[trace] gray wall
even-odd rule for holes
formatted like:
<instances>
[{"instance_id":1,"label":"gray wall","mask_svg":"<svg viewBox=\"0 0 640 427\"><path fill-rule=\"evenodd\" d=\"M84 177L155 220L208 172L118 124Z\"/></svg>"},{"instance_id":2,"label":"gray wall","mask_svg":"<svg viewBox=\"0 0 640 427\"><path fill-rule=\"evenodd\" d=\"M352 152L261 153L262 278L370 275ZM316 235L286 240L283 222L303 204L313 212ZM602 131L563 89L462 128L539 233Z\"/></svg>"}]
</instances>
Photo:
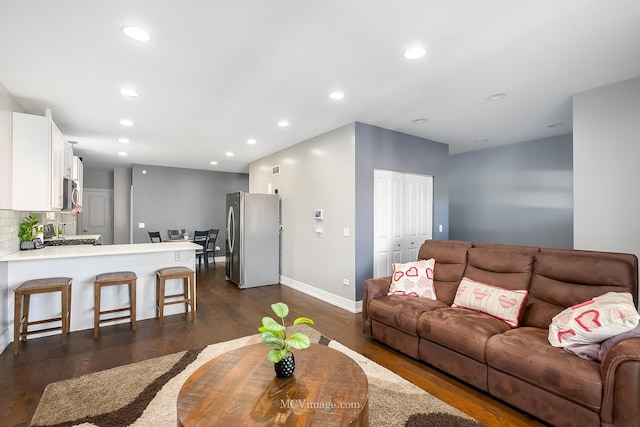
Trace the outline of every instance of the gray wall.
<instances>
[{"instance_id":1,"label":"gray wall","mask_svg":"<svg viewBox=\"0 0 640 427\"><path fill-rule=\"evenodd\" d=\"M401 133L356 122L355 131L355 177L356 199L355 203L356 233L356 300L361 300L365 280L373 276L373 211L374 185L373 174L374 169L382 169L433 176L434 184L434 222L433 239L447 239L449 234L449 162L448 145ZM443 232L438 232L438 224L443 224Z\"/></svg>"},{"instance_id":2,"label":"gray wall","mask_svg":"<svg viewBox=\"0 0 640 427\"><path fill-rule=\"evenodd\" d=\"M114 194L113 216L114 222L114 244L122 244L131 243L131 187L132 181L131 177L132 171L128 168L116 168L113 170Z\"/></svg>"},{"instance_id":3,"label":"gray wall","mask_svg":"<svg viewBox=\"0 0 640 427\"><path fill-rule=\"evenodd\" d=\"M633 253L640 257L640 223L638 219L640 208L640 76L633 79L591 90L575 95L573 107L574 147L574 172L575 206L574 229L576 249L585 249Z\"/></svg>"},{"instance_id":4,"label":"gray wall","mask_svg":"<svg viewBox=\"0 0 640 427\"><path fill-rule=\"evenodd\" d=\"M354 248L354 124L349 124L280 151L250 164L250 191L266 193L271 182L273 190L277 189L281 199L281 222L284 227L281 237L281 282L353 311L355 303ZM324 220L315 220L312 213L318 209L324 210ZM273 176L271 168L280 164L280 174ZM343 227L351 230L350 237L343 237ZM321 226L325 232L317 234L314 230ZM349 285L344 286L343 279L349 280Z\"/></svg>"},{"instance_id":5,"label":"gray wall","mask_svg":"<svg viewBox=\"0 0 640 427\"><path fill-rule=\"evenodd\" d=\"M573 248L573 179L572 134L463 153L451 156L450 163L450 238L480 242L489 242L559 248Z\"/></svg>"},{"instance_id":6,"label":"gray wall","mask_svg":"<svg viewBox=\"0 0 640 427\"><path fill-rule=\"evenodd\" d=\"M174 168L146 165L132 165L133 199L133 243L149 243L148 231L160 231L163 238L167 238L168 229L186 229L192 234L195 229L204 230L215 227L221 230L216 244L222 249L216 255L223 255L225 250L224 232L226 224L226 193L248 190L248 174ZM138 228L139 223L145 223L145 229ZM143 174L144 169L147 173Z\"/></svg>"},{"instance_id":7,"label":"gray wall","mask_svg":"<svg viewBox=\"0 0 640 427\"><path fill-rule=\"evenodd\" d=\"M114 174L113 170L102 170L83 168L83 188L100 189L114 189Z\"/></svg>"}]
</instances>

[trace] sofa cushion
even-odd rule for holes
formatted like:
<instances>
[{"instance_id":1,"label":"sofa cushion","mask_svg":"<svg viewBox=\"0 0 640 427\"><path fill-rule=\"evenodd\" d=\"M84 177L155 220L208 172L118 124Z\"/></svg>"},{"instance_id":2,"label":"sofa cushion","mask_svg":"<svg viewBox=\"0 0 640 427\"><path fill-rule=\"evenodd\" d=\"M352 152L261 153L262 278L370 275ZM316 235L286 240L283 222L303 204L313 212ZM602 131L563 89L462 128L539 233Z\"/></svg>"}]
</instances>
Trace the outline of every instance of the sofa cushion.
<instances>
[{"instance_id":1,"label":"sofa cushion","mask_svg":"<svg viewBox=\"0 0 640 427\"><path fill-rule=\"evenodd\" d=\"M434 286L436 291L437 299L450 306L454 299L455 293L458 285L463 276L467 261L467 250L472 247L472 242L455 240L426 240L421 246L418 255L418 259L427 259L434 258L436 262L434 272Z\"/></svg>"},{"instance_id":2,"label":"sofa cushion","mask_svg":"<svg viewBox=\"0 0 640 427\"><path fill-rule=\"evenodd\" d=\"M566 309L554 317L550 326L548 338L550 344L556 347L564 347L574 344L588 344L599 343L614 336L634 329L640 321L640 316L635 307L630 293L622 293L610 292Z\"/></svg>"},{"instance_id":3,"label":"sofa cushion","mask_svg":"<svg viewBox=\"0 0 640 427\"><path fill-rule=\"evenodd\" d=\"M515 290L517 289L528 290L532 274L535 253L524 251L511 251L503 249L487 248L471 248L468 252L468 263L464 273L464 277L481 282L488 283L500 287Z\"/></svg>"},{"instance_id":4,"label":"sofa cushion","mask_svg":"<svg viewBox=\"0 0 640 427\"><path fill-rule=\"evenodd\" d=\"M436 296L433 282L434 274L435 260L432 258L428 260L422 260L406 263L393 263L392 266L393 271L392 280L389 290L388 295L395 295L419 297L435 300Z\"/></svg>"},{"instance_id":5,"label":"sofa cushion","mask_svg":"<svg viewBox=\"0 0 640 427\"><path fill-rule=\"evenodd\" d=\"M528 327L520 327L492 337L487 341L486 356L487 363L490 367L569 400L595 411L599 410L602 398L602 384L599 363L578 358L560 348L556 348L549 345L547 338L548 329Z\"/></svg>"},{"instance_id":6,"label":"sofa cushion","mask_svg":"<svg viewBox=\"0 0 640 427\"><path fill-rule=\"evenodd\" d=\"M623 254L570 250L543 250L535 256L535 260L529 293L522 314L521 325L548 328L554 316L567 308L608 292L630 292L637 304L638 269L637 258L631 254Z\"/></svg>"},{"instance_id":7,"label":"sofa cushion","mask_svg":"<svg viewBox=\"0 0 640 427\"><path fill-rule=\"evenodd\" d=\"M439 301L422 298L409 298L402 296L392 296L379 297L371 301L369 305L369 316L373 319L402 331L410 335L417 337L416 325L419 317L423 312L439 309L447 306L443 303Z\"/></svg>"},{"instance_id":8,"label":"sofa cushion","mask_svg":"<svg viewBox=\"0 0 640 427\"><path fill-rule=\"evenodd\" d=\"M417 323L417 332L420 337L436 343L481 362L486 363L485 354L485 347L487 342L493 335L502 333L511 328L506 323L492 316L462 308L444 308L439 310L422 313Z\"/></svg>"},{"instance_id":9,"label":"sofa cushion","mask_svg":"<svg viewBox=\"0 0 640 427\"><path fill-rule=\"evenodd\" d=\"M503 321L512 327L517 327L520 313L525 298L527 294L527 290L510 290L471 280L465 277L460 283L453 306L475 310L488 314Z\"/></svg>"}]
</instances>

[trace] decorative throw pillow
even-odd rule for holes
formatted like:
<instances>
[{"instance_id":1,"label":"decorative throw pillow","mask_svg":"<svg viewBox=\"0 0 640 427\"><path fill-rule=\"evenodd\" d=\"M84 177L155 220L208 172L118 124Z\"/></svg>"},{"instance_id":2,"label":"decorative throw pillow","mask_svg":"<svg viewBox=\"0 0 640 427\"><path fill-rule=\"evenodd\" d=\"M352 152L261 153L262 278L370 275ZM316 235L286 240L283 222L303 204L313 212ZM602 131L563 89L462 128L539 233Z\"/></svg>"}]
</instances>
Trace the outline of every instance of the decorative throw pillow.
<instances>
[{"instance_id":1,"label":"decorative throw pillow","mask_svg":"<svg viewBox=\"0 0 640 427\"><path fill-rule=\"evenodd\" d=\"M636 309L630 293L609 292L585 302L570 307L553 317L549 330L548 340L553 347L564 347L577 343L586 344L602 342L606 339L633 329L640 323L640 315Z\"/></svg>"},{"instance_id":2,"label":"decorative throw pillow","mask_svg":"<svg viewBox=\"0 0 640 427\"><path fill-rule=\"evenodd\" d=\"M435 300L436 294L433 281L435 264L435 259L432 258L428 260L423 260L401 264L402 263L393 263L392 267L393 271L392 282L389 289L388 295L401 295L419 297Z\"/></svg>"},{"instance_id":3,"label":"decorative throw pillow","mask_svg":"<svg viewBox=\"0 0 640 427\"><path fill-rule=\"evenodd\" d=\"M518 321L524 300L528 292L525 290L511 290L472 280L464 277L460 283L452 306L471 309L493 316L503 321L513 328L518 327Z\"/></svg>"}]
</instances>

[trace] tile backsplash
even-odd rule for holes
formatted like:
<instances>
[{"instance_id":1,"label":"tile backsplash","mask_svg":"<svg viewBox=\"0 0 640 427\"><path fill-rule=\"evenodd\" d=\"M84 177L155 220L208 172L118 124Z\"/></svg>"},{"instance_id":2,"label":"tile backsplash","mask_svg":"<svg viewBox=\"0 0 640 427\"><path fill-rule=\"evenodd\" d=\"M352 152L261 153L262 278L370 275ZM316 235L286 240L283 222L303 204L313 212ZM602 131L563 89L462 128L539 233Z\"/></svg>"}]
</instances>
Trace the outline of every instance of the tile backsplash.
<instances>
[{"instance_id":1,"label":"tile backsplash","mask_svg":"<svg viewBox=\"0 0 640 427\"><path fill-rule=\"evenodd\" d=\"M28 215L28 213L8 210L0 210L0 257L10 254L19 250L18 228L20 223L24 217Z\"/></svg>"},{"instance_id":2,"label":"tile backsplash","mask_svg":"<svg viewBox=\"0 0 640 427\"><path fill-rule=\"evenodd\" d=\"M25 217L31 214L30 212L24 212L8 210L0 210L0 258L6 255L19 251L20 243L18 237L18 231L20 223ZM50 223L55 223L64 224L65 234L75 234L76 225L75 218L68 213L54 213L38 212L33 214L40 219L39 224Z\"/></svg>"}]
</instances>

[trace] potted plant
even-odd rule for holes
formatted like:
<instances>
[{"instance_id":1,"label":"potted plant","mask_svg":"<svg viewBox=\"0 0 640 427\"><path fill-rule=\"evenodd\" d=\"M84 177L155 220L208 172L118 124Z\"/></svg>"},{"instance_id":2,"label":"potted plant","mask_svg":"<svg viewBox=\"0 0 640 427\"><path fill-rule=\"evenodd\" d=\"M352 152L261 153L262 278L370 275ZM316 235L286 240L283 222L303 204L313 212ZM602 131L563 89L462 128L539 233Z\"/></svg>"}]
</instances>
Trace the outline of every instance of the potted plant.
<instances>
[{"instance_id":1,"label":"potted plant","mask_svg":"<svg viewBox=\"0 0 640 427\"><path fill-rule=\"evenodd\" d=\"M189 238L189 234L186 230L183 234L183 237L185 240Z\"/></svg>"},{"instance_id":2,"label":"potted plant","mask_svg":"<svg viewBox=\"0 0 640 427\"><path fill-rule=\"evenodd\" d=\"M20 224L18 235L20 242L20 250L26 250L35 249L35 243L34 241L37 235L36 226L38 222L38 218L34 215L30 215L24 218Z\"/></svg>"},{"instance_id":3,"label":"potted plant","mask_svg":"<svg viewBox=\"0 0 640 427\"><path fill-rule=\"evenodd\" d=\"M280 320L279 322L268 316L262 317L262 326L257 329L261 334L261 338L267 347L272 347L267 356L268 361L274 363L275 372L278 377L289 377L293 374L295 367L295 360L291 349L304 349L310 347L310 338L305 334L301 332L295 332L288 337L286 331L285 318L289 313L289 308L285 303L279 302L271 305L272 310ZM293 325L304 323L314 324L312 319L304 317L299 317L294 320Z\"/></svg>"}]
</instances>

